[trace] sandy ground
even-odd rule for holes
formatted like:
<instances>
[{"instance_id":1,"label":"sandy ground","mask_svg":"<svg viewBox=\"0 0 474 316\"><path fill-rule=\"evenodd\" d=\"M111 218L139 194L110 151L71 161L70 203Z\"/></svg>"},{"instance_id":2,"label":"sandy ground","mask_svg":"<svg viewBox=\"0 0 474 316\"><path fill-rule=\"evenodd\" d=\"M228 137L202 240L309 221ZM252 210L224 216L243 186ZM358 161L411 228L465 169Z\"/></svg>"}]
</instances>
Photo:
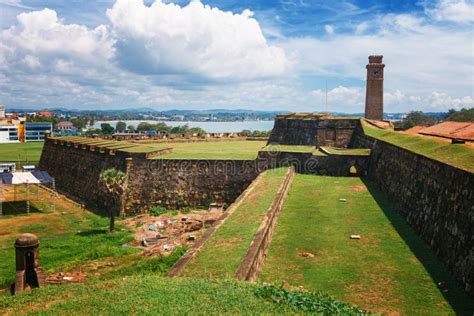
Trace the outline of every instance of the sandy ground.
<instances>
[{"instance_id":1,"label":"sandy ground","mask_svg":"<svg viewBox=\"0 0 474 316\"><path fill-rule=\"evenodd\" d=\"M213 224L222 214L222 210L195 210L185 214L181 214L173 215L169 213L163 214L159 216L153 216L146 214L140 215L126 220L121 223L135 230L135 241L128 244L131 246L144 248L143 255L148 256L160 255L161 254L166 255L172 252L176 247L183 246L190 247L195 241L201 237L205 230Z\"/></svg>"}]
</instances>

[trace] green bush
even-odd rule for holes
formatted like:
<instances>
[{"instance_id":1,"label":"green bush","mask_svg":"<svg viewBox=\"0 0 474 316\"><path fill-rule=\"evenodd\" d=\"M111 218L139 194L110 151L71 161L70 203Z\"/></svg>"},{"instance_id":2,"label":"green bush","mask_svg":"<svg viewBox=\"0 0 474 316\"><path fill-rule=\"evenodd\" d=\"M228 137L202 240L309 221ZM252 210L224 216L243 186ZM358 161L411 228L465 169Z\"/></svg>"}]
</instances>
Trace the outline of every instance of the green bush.
<instances>
[{"instance_id":1,"label":"green bush","mask_svg":"<svg viewBox=\"0 0 474 316\"><path fill-rule=\"evenodd\" d=\"M159 216L168 212L169 211L165 208L161 206L156 206L150 209L150 214L154 216Z\"/></svg>"},{"instance_id":2,"label":"green bush","mask_svg":"<svg viewBox=\"0 0 474 316\"><path fill-rule=\"evenodd\" d=\"M345 303L340 302L327 295L320 292L289 291L281 287L277 287L272 285L264 285L257 288L255 293L257 297L272 301L273 303L287 305L297 312L301 311L302 312L316 313L324 315L365 315L369 313Z\"/></svg>"}]
</instances>

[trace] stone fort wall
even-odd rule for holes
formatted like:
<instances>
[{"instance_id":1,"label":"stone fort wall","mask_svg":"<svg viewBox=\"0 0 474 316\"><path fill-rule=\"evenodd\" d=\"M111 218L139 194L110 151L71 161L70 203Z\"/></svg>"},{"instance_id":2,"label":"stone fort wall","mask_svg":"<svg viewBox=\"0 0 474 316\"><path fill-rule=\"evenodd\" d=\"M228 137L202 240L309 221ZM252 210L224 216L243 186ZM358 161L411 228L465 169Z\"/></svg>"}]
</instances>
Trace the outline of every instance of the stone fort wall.
<instances>
[{"instance_id":1,"label":"stone fort wall","mask_svg":"<svg viewBox=\"0 0 474 316\"><path fill-rule=\"evenodd\" d=\"M98 185L99 176L102 171L109 168L115 168L119 170L125 171L126 167L126 161L124 156L120 155L112 155L108 152L102 152L89 146L82 146L70 143L62 142L51 139L46 139L40 160L39 169L46 171L55 179L56 188L61 192L67 194L67 196L76 200L99 207L103 207L103 195Z\"/></svg>"},{"instance_id":2,"label":"stone fort wall","mask_svg":"<svg viewBox=\"0 0 474 316\"><path fill-rule=\"evenodd\" d=\"M328 176L351 176L350 171L351 167L355 167L357 172L357 176L362 176L366 175L369 165L370 156L354 155L336 155L318 156L308 152L284 152L260 151L258 157L261 166L265 166L265 168L274 168L288 166L293 166L298 173L319 175Z\"/></svg>"},{"instance_id":3,"label":"stone fort wall","mask_svg":"<svg viewBox=\"0 0 474 316\"><path fill-rule=\"evenodd\" d=\"M311 118L294 118L290 116L277 116L275 119L274 127L270 136L268 143L276 143L282 145L300 145L323 146L329 146L343 148L348 147L355 129L360 123L360 119L350 118L315 117Z\"/></svg>"},{"instance_id":4,"label":"stone fort wall","mask_svg":"<svg viewBox=\"0 0 474 316\"><path fill-rule=\"evenodd\" d=\"M474 174L470 172L457 168L376 139L364 134L362 128L358 128L351 146L363 148L372 148L372 153L368 173L369 177L392 203L398 211L431 248L454 276L464 284L466 290L474 294Z\"/></svg>"},{"instance_id":5,"label":"stone fort wall","mask_svg":"<svg viewBox=\"0 0 474 316\"><path fill-rule=\"evenodd\" d=\"M39 168L48 172L55 180L57 189L72 198L89 205L100 208L105 207L104 202L108 199L98 184L99 176L102 171L109 168L115 168L128 173L129 183L126 210L127 215L149 210L153 206L161 205L170 208L175 208L187 206L206 205L212 202L229 204L235 200L265 167L254 160L204 160L182 159L147 159L146 155L142 153L111 152L107 150L100 150L87 145L80 145L52 139L46 139L40 162ZM131 158L130 165L127 171L127 158Z\"/></svg>"},{"instance_id":6,"label":"stone fort wall","mask_svg":"<svg viewBox=\"0 0 474 316\"><path fill-rule=\"evenodd\" d=\"M161 205L171 209L187 206L206 205L210 203L231 204L250 184L258 175L263 167L258 165L257 160L210 160L188 159L155 159L147 160L142 159L133 161L132 167L129 172L129 184L130 188L127 208L130 213L136 213L156 205Z\"/></svg>"}]
</instances>

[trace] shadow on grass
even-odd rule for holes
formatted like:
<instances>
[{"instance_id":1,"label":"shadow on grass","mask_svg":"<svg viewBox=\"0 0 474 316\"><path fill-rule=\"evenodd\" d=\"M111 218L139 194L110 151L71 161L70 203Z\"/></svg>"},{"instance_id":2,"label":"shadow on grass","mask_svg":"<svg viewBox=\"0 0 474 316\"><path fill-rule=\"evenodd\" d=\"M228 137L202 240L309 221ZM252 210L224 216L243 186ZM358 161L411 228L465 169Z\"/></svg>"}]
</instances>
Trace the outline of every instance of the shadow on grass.
<instances>
[{"instance_id":1,"label":"shadow on grass","mask_svg":"<svg viewBox=\"0 0 474 316\"><path fill-rule=\"evenodd\" d=\"M2 205L2 214L5 215L27 215L27 202L25 201L15 201L11 202L3 202ZM35 213L42 213L39 209L35 207L33 203L30 203L30 214Z\"/></svg>"},{"instance_id":2,"label":"shadow on grass","mask_svg":"<svg viewBox=\"0 0 474 316\"><path fill-rule=\"evenodd\" d=\"M82 231L75 234L82 237L88 237L100 235L106 234L108 231L104 229L94 229L92 230Z\"/></svg>"},{"instance_id":3,"label":"shadow on grass","mask_svg":"<svg viewBox=\"0 0 474 316\"><path fill-rule=\"evenodd\" d=\"M402 216L394 210L391 204L383 195L376 185L366 178L362 178L362 180L375 200L398 233L416 257L423 265L430 275L433 281L437 284L441 282L445 284L445 288L449 291L441 291L444 297L451 306L457 315L474 315L474 302L455 279L450 275L441 262L437 259L435 255L423 241L408 224Z\"/></svg>"}]
</instances>

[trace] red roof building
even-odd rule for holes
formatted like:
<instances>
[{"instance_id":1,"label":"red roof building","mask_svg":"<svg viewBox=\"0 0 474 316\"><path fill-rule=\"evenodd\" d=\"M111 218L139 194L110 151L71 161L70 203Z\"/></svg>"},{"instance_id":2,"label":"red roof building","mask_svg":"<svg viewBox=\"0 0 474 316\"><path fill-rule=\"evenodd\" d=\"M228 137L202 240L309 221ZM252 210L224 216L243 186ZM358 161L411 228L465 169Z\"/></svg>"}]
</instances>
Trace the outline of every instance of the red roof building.
<instances>
[{"instance_id":1,"label":"red roof building","mask_svg":"<svg viewBox=\"0 0 474 316\"><path fill-rule=\"evenodd\" d=\"M439 124L419 130L419 134L431 136L435 136L447 138L452 139L456 139L468 141L474 141L474 122L444 122Z\"/></svg>"}]
</instances>

